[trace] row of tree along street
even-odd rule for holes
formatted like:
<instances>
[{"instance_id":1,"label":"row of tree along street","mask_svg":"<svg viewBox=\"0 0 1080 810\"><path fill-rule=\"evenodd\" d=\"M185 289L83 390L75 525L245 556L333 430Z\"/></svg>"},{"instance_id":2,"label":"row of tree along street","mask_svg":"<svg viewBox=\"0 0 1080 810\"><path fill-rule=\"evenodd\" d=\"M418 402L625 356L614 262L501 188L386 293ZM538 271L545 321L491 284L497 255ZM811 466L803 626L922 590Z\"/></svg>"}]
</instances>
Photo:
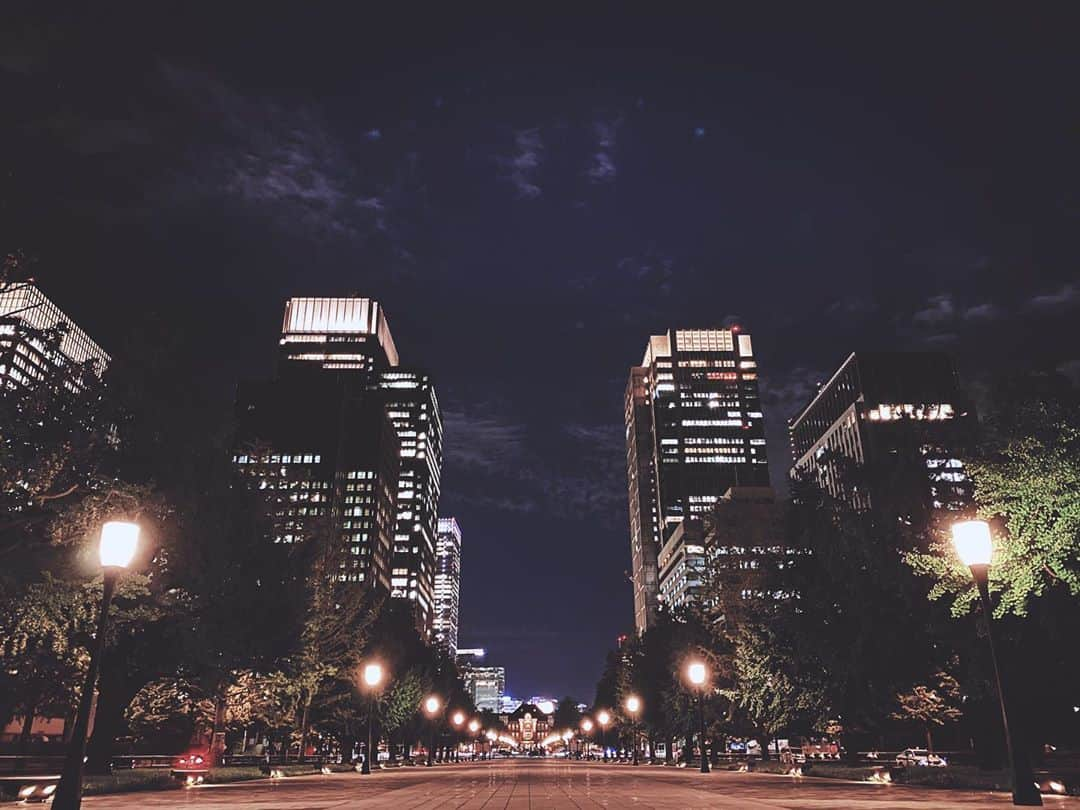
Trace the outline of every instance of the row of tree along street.
<instances>
[{"instance_id":1,"label":"row of tree along street","mask_svg":"<svg viewBox=\"0 0 1080 810\"><path fill-rule=\"evenodd\" d=\"M839 742L846 753L920 746L965 750L982 766L1001 765L1005 754L994 674L973 578L948 541L951 523L976 514L993 526L995 548L989 581L1004 681L1013 704L1010 716L1016 742L1037 759L1045 752L1080 743L1080 429L1080 398L1067 380L1051 372L996 382L984 402L981 446L964 463L975 484L975 502L967 514L944 513L911 492L925 491L926 470L897 464L888 469L850 469L844 483L853 489L880 475L872 491L897 493L893 503L880 498L870 511L852 509L848 498L829 496L807 481L794 481L791 502L778 513L774 544L737 557L712 553L700 599L689 609L662 613L656 625L610 654L596 693L596 705L611 707L622 720L619 731L627 740L635 724L621 708L630 694L641 698L640 728L646 739L671 755L676 739L689 758L698 738L697 690L686 679L686 661L706 661L711 679L705 694L706 737L715 751L726 751L729 739L756 739L763 743L780 738ZM922 476L922 488L905 485L905 476Z\"/></svg>"},{"instance_id":2,"label":"row of tree along street","mask_svg":"<svg viewBox=\"0 0 1080 810\"><path fill-rule=\"evenodd\" d=\"M107 632L87 768L100 771L122 750L175 753L197 738L226 740L233 751L267 741L278 752L340 751L347 757L373 726L374 736L389 741L392 757L428 735L432 720L421 710L424 696L437 694L445 711L473 713L452 658L422 642L408 608L368 596L359 586L338 581L342 547L329 530L295 546L269 543L270 517L261 499L234 475L229 419L198 402L189 383L200 370L182 365L172 337L148 322L100 380L93 368L60 363L47 377L0 389L0 725L23 718L15 750L31 750L34 717L72 717L89 661L103 578L95 558L101 526L109 520L135 521L141 530L137 557L118 584ZM374 702L365 695L357 673L367 660L379 660L388 675ZM58 346L62 333L53 329L34 336L45 348ZM470 732L447 725L445 741Z\"/></svg>"}]
</instances>

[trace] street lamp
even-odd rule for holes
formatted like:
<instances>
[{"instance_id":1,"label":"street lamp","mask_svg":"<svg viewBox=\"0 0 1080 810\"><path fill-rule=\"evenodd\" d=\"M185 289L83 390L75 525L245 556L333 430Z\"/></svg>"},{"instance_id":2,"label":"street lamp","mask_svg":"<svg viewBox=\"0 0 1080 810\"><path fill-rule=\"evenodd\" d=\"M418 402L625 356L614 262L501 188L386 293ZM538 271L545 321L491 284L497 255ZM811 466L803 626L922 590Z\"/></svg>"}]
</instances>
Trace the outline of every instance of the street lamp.
<instances>
[{"instance_id":1,"label":"street lamp","mask_svg":"<svg viewBox=\"0 0 1080 810\"><path fill-rule=\"evenodd\" d=\"M452 717L452 722L455 728L456 732L460 732L461 727L465 721L465 716L463 712L457 710ZM459 736L455 735L454 744L454 750L453 761L457 762L460 761L460 748L461 742Z\"/></svg>"},{"instance_id":2,"label":"street lamp","mask_svg":"<svg viewBox=\"0 0 1080 810\"><path fill-rule=\"evenodd\" d=\"M425 700L424 706L424 710L428 717L431 724L430 744L428 748L427 764L428 768L434 765L434 750L436 739L437 715L441 708L441 701L437 696L432 695Z\"/></svg>"},{"instance_id":3,"label":"street lamp","mask_svg":"<svg viewBox=\"0 0 1080 810\"><path fill-rule=\"evenodd\" d=\"M369 710L367 728L367 746L361 772L363 774L370 774L373 742L372 737L372 729L374 722L376 699L376 693L384 678L384 671L382 665L376 662L366 663L363 669L363 681L369 694Z\"/></svg>"},{"instance_id":4,"label":"street lamp","mask_svg":"<svg viewBox=\"0 0 1080 810\"><path fill-rule=\"evenodd\" d=\"M489 751L488 758L493 760L494 756L495 743L498 736L494 730L490 730L485 734L489 742Z\"/></svg>"},{"instance_id":5,"label":"street lamp","mask_svg":"<svg viewBox=\"0 0 1080 810\"><path fill-rule=\"evenodd\" d=\"M563 741L566 749L567 759L569 759L571 754L571 742L573 738L573 732L570 730L566 730L562 736Z\"/></svg>"},{"instance_id":6,"label":"street lamp","mask_svg":"<svg viewBox=\"0 0 1080 810\"><path fill-rule=\"evenodd\" d=\"M585 756L587 760L590 758L591 748L591 743L590 734L594 726L593 722L590 718L586 717L581 720L581 727L585 735Z\"/></svg>"},{"instance_id":7,"label":"street lamp","mask_svg":"<svg viewBox=\"0 0 1080 810\"><path fill-rule=\"evenodd\" d=\"M633 766L639 765L638 756L638 744L637 717L641 707L641 700L636 696L632 695L626 699L625 705L633 720L632 728Z\"/></svg>"},{"instance_id":8,"label":"street lamp","mask_svg":"<svg viewBox=\"0 0 1080 810\"><path fill-rule=\"evenodd\" d=\"M475 719L471 719L468 724L468 729L472 735L473 739L471 744L472 758L474 762L477 758L477 753L476 749L477 743L477 735L481 728L480 723Z\"/></svg>"},{"instance_id":9,"label":"street lamp","mask_svg":"<svg viewBox=\"0 0 1080 810\"><path fill-rule=\"evenodd\" d=\"M607 710L601 710L597 716L597 720L601 727L602 761L606 763L608 760L608 756L606 748L606 727L612 718Z\"/></svg>"},{"instance_id":10,"label":"street lamp","mask_svg":"<svg viewBox=\"0 0 1080 810\"><path fill-rule=\"evenodd\" d=\"M969 567L978 589L983 613L987 624L987 634L998 693L1007 750L1011 768L1013 804L1023 806L1042 806L1041 796L1034 780L1034 775L1026 752L1022 747L1018 750L1013 743L1008 721L1007 702L996 654L991 605L988 584L988 575L993 553L993 544L989 524L980 520L956 522L952 527L953 545L962 562Z\"/></svg>"},{"instance_id":11,"label":"street lamp","mask_svg":"<svg viewBox=\"0 0 1080 810\"><path fill-rule=\"evenodd\" d=\"M78 810L81 806L83 768L90 715L99 672L104 654L104 644L109 610L120 574L130 565L138 546L139 526L131 522L111 521L103 524L99 544L99 557L103 572L103 594L94 645L79 704L75 722L60 781L52 805L59 810Z\"/></svg>"},{"instance_id":12,"label":"street lamp","mask_svg":"<svg viewBox=\"0 0 1080 810\"><path fill-rule=\"evenodd\" d=\"M709 765L706 753L705 723L704 714L704 703L705 687L708 673L705 664L699 661L692 661L687 668L687 674L689 681L698 689L699 725L701 764L700 769L701 773L709 773Z\"/></svg>"}]
</instances>

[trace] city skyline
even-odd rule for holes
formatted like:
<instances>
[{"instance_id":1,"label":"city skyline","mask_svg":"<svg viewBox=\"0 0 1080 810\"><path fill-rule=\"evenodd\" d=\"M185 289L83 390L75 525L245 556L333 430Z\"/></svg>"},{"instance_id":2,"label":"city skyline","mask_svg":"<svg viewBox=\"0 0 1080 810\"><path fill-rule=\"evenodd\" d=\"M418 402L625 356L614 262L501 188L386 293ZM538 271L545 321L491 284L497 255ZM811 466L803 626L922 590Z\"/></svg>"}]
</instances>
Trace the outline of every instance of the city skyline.
<instances>
[{"instance_id":1,"label":"city skyline","mask_svg":"<svg viewBox=\"0 0 1080 810\"><path fill-rule=\"evenodd\" d=\"M674 328L741 326L755 340L771 485L784 499L790 456L787 424L854 350L945 350L977 404L995 372L1039 365L1078 375L1075 116L1071 76L1079 70L1067 12L1047 6L1032 16L946 7L933 11L855 9L827 20L808 9L699 16L688 22L586 9L577 20L431 17L429 32L404 19L377 25L360 13L221 10L214 23L148 9L22 16L0 33L0 72L17 121L1 134L9 160L0 241L39 259L31 271L38 287L114 358L129 356L145 335L167 334L191 383L192 407L216 415L230 412L236 380L272 378L284 300L297 296L364 296L386 308L401 359L421 361L437 383L445 434L440 516L455 515L466 531L460 646L483 646L507 672L514 695L568 693L589 701L605 650L632 627L623 397L628 372L649 336ZM522 606L551 592L555 572L563 598Z\"/></svg>"}]
</instances>

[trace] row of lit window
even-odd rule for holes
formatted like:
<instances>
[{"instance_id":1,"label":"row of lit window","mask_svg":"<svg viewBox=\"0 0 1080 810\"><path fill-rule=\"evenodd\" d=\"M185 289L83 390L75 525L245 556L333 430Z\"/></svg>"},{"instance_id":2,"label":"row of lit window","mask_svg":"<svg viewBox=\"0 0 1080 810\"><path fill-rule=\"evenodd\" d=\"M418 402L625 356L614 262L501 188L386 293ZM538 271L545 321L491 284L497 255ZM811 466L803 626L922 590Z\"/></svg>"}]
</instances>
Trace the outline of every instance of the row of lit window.
<instances>
[{"instance_id":1,"label":"row of lit window","mask_svg":"<svg viewBox=\"0 0 1080 810\"><path fill-rule=\"evenodd\" d=\"M315 454L303 454L283 455L275 454L263 456L247 455L242 454L233 456L233 462L240 464L272 464L309 463L321 463L321 455Z\"/></svg>"}]
</instances>

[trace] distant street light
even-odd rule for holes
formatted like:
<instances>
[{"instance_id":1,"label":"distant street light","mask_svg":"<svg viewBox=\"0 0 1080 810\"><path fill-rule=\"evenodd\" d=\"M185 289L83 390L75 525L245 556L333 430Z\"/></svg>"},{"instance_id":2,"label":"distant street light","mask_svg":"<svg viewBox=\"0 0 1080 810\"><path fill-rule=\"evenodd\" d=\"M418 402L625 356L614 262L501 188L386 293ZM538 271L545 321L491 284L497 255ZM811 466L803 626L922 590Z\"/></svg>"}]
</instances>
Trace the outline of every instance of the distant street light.
<instances>
[{"instance_id":1,"label":"distant street light","mask_svg":"<svg viewBox=\"0 0 1080 810\"><path fill-rule=\"evenodd\" d=\"M590 718L586 717L581 720L581 727L585 734L585 755L586 759L589 759L591 752L591 743L590 734L594 726L593 722Z\"/></svg>"},{"instance_id":2,"label":"distant street light","mask_svg":"<svg viewBox=\"0 0 1080 810\"><path fill-rule=\"evenodd\" d=\"M1013 743L1008 721L1007 701L996 653L990 596L988 585L988 575L993 553L993 543L989 525L985 521L972 520L955 523L952 528L953 541L955 549L962 562L970 568L979 592L982 609L987 625L987 634L996 681L1007 749L1011 768L1013 804L1021 806L1042 806L1041 798L1027 754L1022 746L1018 749Z\"/></svg>"},{"instance_id":3,"label":"distant street light","mask_svg":"<svg viewBox=\"0 0 1080 810\"><path fill-rule=\"evenodd\" d=\"M440 700L437 696L433 695L425 699L424 708L425 712L428 716L431 725L430 744L428 748L427 764L428 768L434 765L434 749L436 742L436 734L438 722L437 717L442 705Z\"/></svg>"},{"instance_id":4,"label":"distant street light","mask_svg":"<svg viewBox=\"0 0 1080 810\"><path fill-rule=\"evenodd\" d=\"M606 727L612 718L607 710L601 710L597 716L597 720L601 727L602 761L606 763L608 760L608 756L606 746Z\"/></svg>"},{"instance_id":5,"label":"distant street light","mask_svg":"<svg viewBox=\"0 0 1080 810\"><path fill-rule=\"evenodd\" d=\"M709 765L706 748L704 709L704 698L708 673L705 664L699 661L693 661L687 668L687 676L691 683L697 687L698 693L699 723L700 745L701 762L700 769L701 773L709 773Z\"/></svg>"},{"instance_id":6,"label":"distant street light","mask_svg":"<svg viewBox=\"0 0 1080 810\"><path fill-rule=\"evenodd\" d=\"M382 665L376 662L366 663L363 669L363 680L369 695L369 708L367 728L367 746L361 771L362 774L371 774L371 761L373 757L373 741L372 728L374 724L377 691L383 682L384 676L384 670Z\"/></svg>"},{"instance_id":7,"label":"distant street light","mask_svg":"<svg viewBox=\"0 0 1080 810\"><path fill-rule=\"evenodd\" d=\"M633 720L632 731L633 765L636 766L639 764L638 757L638 740L637 717L641 707L641 700L636 696L632 695L625 701L625 706Z\"/></svg>"},{"instance_id":8,"label":"distant street light","mask_svg":"<svg viewBox=\"0 0 1080 810\"><path fill-rule=\"evenodd\" d=\"M463 712L457 710L452 717L452 723L455 728L455 730L459 732L465 721L465 716ZM460 761L460 750L461 744L460 737L455 736L453 757L453 761L458 762Z\"/></svg>"},{"instance_id":9,"label":"distant street light","mask_svg":"<svg viewBox=\"0 0 1080 810\"><path fill-rule=\"evenodd\" d=\"M104 643L107 627L109 610L120 574L130 565L138 546L139 525L127 522L111 521L103 524L100 537L99 557L103 572L103 593L95 640L60 781L53 799L53 806L59 810L79 810L81 803L83 768L91 710L104 651Z\"/></svg>"}]
</instances>

